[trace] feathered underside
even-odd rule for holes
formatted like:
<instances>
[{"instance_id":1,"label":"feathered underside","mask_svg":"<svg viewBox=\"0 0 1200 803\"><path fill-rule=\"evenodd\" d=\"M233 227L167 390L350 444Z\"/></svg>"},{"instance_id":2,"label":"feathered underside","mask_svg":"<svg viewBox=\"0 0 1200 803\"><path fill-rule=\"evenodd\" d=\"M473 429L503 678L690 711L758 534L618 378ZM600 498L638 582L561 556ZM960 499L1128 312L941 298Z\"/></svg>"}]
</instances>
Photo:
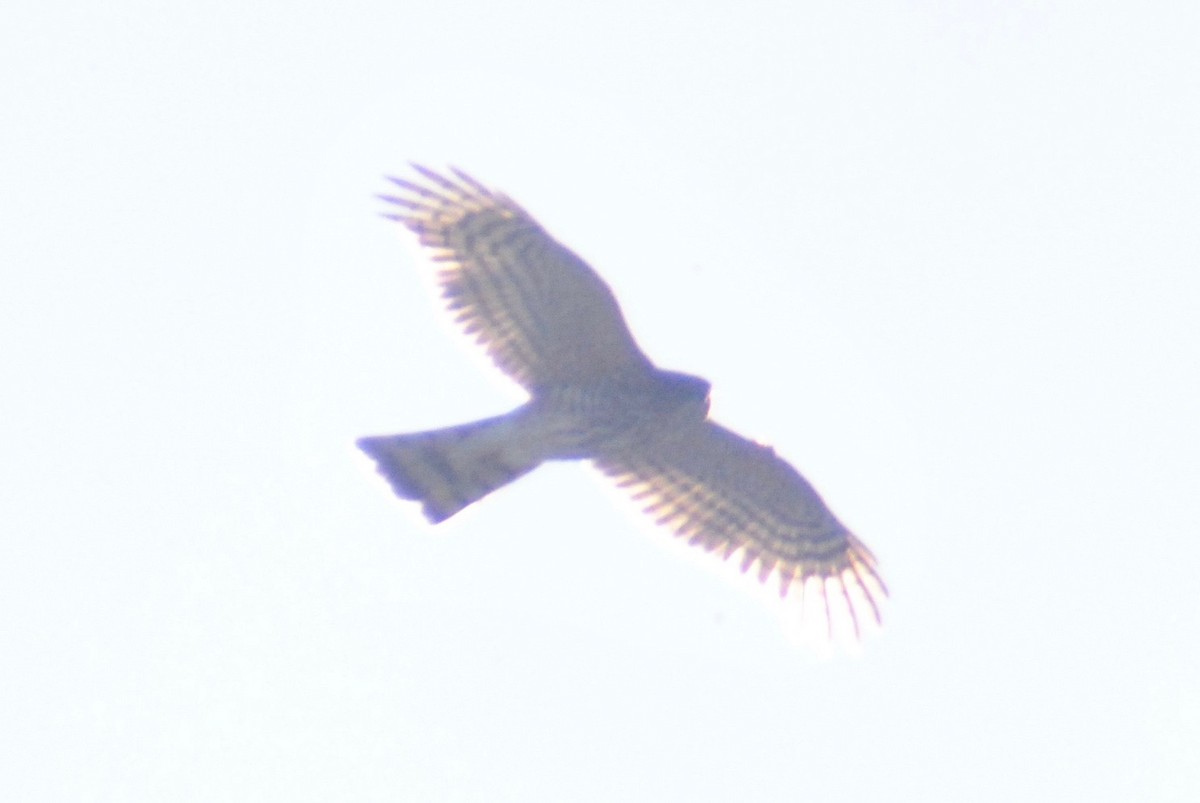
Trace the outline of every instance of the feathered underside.
<instances>
[{"instance_id":1,"label":"feathered underside","mask_svg":"<svg viewBox=\"0 0 1200 803\"><path fill-rule=\"evenodd\" d=\"M484 347L499 367L531 392L531 403L507 416L432 432L367 438L359 441L401 498L420 500L430 521L440 521L549 459L588 458L642 504L649 515L691 543L728 560L736 556L744 573L755 567L762 582L775 578L782 596L795 589L820 596L832 637L837 609L846 611L857 637L861 620L880 619L880 601L888 594L870 550L837 520L809 483L771 449L752 442L706 419L708 383L700 378L657 370L636 346L610 289L585 262L552 238L516 203L453 168L450 177L413 165L425 182L391 179L402 192L382 197L400 210L388 215L415 233L438 266L437 280L453 318Z\"/></svg>"},{"instance_id":2,"label":"feathered underside","mask_svg":"<svg viewBox=\"0 0 1200 803\"><path fill-rule=\"evenodd\" d=\"M831 637L839 606L848 615L856 637L860 635L860 619L865 613L880 623L879 600L888 592L876 569L876 561L870 550L837 520L808 482L768 447L761 446L709 421L694 426L666 431L653 440L604 454L595 461L599 469L614 479L660 525L725 560L738 555L743 573L757 565L760 582L776 577L782 597L795 587L805 593L816 589L824 605Z\"/></svg>"},{"instance_id":3,"label":"feathered underside","mask_svg":"<svg viewBox=\"0 0 1200 803\"><path fill-rule=\"evenodd\" d=\"M428 185L390 178L405 194L380 196L403 211L387 214L414 232L439 266L437 280L448 308L457 323L482 346L502 370L527 389L590 380L607 375L651 370L650 364L634 342L610 289L586 263L547 234L522 208L502 194L491 191L461 171L453 170L453 180L414 164L414 168L429 181Z\"/></svg>"}]
</instances>

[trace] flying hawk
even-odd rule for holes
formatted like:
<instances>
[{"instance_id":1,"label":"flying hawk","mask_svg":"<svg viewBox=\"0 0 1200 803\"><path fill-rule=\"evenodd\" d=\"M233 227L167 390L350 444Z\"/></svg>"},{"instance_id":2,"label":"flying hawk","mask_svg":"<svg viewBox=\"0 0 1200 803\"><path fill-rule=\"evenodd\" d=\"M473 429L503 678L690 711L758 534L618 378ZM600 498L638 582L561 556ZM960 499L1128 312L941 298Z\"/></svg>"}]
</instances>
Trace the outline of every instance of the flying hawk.
<instances>
[{"instance_id":1,"label":"flying hawk","mask_svg":"<svg viewBox=\"0 0 1200 803\"><path fill-rule=\"evenodd\" d=\"M391 178L402 194L380 196L398 210L388 216L416 234L438 268L437 279L449 313L530 396L529 401L505 415L436 431L360 438L359 443L400 498L419 501L428 520L437 523L549 460L588 460L645 506L645 511L691 543L727 558L738 555L743 573L757 564L760 580L776 577L782 596L795 584L803 598L810 587L821 598L832 635L831 587L849 613L856 634L864 607L879 622L877 596L887 594L870 551L834 516L808 482L771 449L740 436L708 419L710 385L704 379L655 367L636 345L610 289L584 261L554 239L522 207L455 168L449 177L414 164L419 179Z\"/></svg>"}]
</instances>

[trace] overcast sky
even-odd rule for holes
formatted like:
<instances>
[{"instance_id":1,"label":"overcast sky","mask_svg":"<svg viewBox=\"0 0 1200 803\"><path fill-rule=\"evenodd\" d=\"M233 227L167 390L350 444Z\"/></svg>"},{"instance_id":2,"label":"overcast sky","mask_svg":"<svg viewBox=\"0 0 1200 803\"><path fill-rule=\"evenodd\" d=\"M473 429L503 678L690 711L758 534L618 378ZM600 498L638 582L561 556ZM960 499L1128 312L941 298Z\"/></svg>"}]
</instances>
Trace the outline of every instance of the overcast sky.
<instances>
[{"instance_id":1,"label":"overcast sky","mask_svg":"<svg viewBox=\"0 0 1200 803\"><path fill-rule=\"evenodd\" d=\"M1193 3L875 2L412 2L163 4L117 0L111 3L15 2L0 13L0 377L0 797L26 801L734 801L749 800L1200 800L1200 370L1200 14ZM891 591L882 628L849 655L820 656L789 638L777 613L725 566L652 529L584 464L550 464L435 529L391 493L352 441L361 435L429 429L502 413L523 399L446 321L429 291L430 266L374 196L410 162L458 166L512 196L610 282L641 345L659 365L708 377L716 420L769 444L795 464L875 553Z\"/></svg>"}]
</instances>

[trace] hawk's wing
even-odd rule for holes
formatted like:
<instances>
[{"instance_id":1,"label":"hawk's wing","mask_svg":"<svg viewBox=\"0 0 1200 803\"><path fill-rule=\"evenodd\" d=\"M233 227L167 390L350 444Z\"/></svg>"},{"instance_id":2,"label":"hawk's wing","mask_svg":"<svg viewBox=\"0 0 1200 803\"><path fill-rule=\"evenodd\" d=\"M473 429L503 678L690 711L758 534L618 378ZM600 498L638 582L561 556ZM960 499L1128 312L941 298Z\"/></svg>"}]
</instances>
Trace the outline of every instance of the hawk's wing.
<instances>
[{"instance_id":1,"label":"hawk's wing","mask_svg":"<svg viewBox=\"0 0 1200 803\"><path fill-rule=\"evenodd\" d=\"M774 572L780 577L780 592L785 595L793 582L802 588L811 580L817 580L829 615L828 581L834 582L858 632L858 613L865 604L878 622L880 613L874 595L888 592L875 570L875 559L868 549L836 519L806 480L769 448L746 439L710 421L663 431L658 437L598 457L595 465L631 491L635 500L647 503L645 511L693 543L728 557L741 551L743 572L758 561L763 582Z\"/></svg>"},{"instance_id":2,"label":"hawk's wing","mask_svg":"<svg viewBox=\"0 0 1200 803\"><path fill-rule=\"evenodd\" d=\"M499 367L526 388L577 381L628 370L647 371L651 364L636 346L610 289L587 264L548 235L524 210L502 194L491 191L459 170L453 170L454 180L414 164L427 183L422 184L391 178L406 194L382 198L404 209L389 216L419 235L421 244L434 250L433 259L441 264L437 280L455 320L481 343Z\"/></svg>"}]
</instances>

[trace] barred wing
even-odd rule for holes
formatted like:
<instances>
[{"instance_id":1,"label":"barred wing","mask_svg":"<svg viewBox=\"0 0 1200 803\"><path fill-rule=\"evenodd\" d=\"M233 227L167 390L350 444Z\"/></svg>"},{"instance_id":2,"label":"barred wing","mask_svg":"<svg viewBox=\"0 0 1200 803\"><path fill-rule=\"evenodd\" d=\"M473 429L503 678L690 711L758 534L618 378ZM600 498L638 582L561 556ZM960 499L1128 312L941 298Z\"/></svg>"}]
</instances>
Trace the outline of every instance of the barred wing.
<instances>
[{"instance_id":1,"label":"barred wing","mask_svg":"<svg viewBox=\"0 0 1200 803\"><path fill-rule=\"evenodd\" d=\"M449 309L468 334L474 335L501 369L526 388L581 381L620 372L650 370L650 364L634 342L611 290L587 264L548 235L528 214L506 196L491 191L461 171L453 170L453 180L414 164L426 183L391 179L405 194L381 197L404 210L387 216L400 222L419 236L421 244L433 250L433 260L441 264L437 279Z\"/></svg>"},{"instance_id":2,"label":"barred wing","mask_svg":"<svg viewBox=\"0 0 1200 803\"><path fill-rule=\"evenodd\" d=\"M858 633L859 613L865 606L879 622L878 594L887 594L870 551L837 520L807 481L769 448L746 439L710 421L668 430L650 441L603 454L595 460L598 468L632 493L634 499L647 503L645 511L692 543L722 554L724 560L740 551L742 572L758 562L760 580L765 582L773 572L779 576L781 596L795 583L804 591L812 580L820 590L832 635L833 618L828 589L834 585Z\"/></svg>"}]
</instances>

